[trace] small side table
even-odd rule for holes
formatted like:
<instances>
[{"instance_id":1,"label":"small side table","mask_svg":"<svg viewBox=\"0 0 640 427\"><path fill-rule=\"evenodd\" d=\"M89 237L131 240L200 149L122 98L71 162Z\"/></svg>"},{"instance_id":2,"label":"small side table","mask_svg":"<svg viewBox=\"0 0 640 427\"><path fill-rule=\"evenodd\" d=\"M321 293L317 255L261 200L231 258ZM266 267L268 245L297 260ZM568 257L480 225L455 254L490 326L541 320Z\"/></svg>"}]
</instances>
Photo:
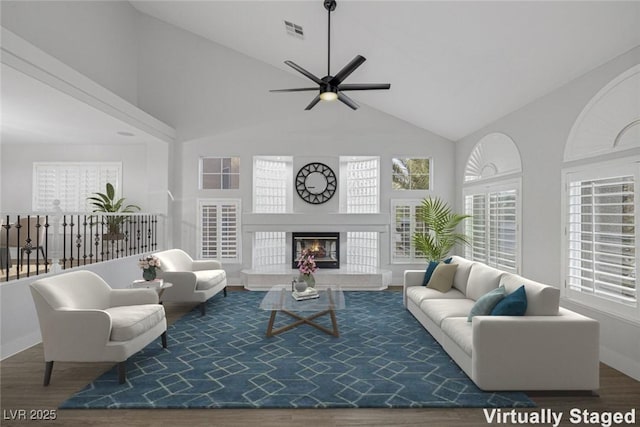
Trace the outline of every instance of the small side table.
<instances>
[{"instance_id":1,"label":"small side table","mask_svg":"<svg viewBox=\"0 0 640 427\"><path fill-rule=\"evenodd\" d=\"M173 286L173 284L169 282L166 282L161 279L156 279L151 281L140 280L136 280L132 283L131 288L143 288L154 289L158 293L159 303L162 304L161 297L165 290Z\"/></svg>"}]
</instances>

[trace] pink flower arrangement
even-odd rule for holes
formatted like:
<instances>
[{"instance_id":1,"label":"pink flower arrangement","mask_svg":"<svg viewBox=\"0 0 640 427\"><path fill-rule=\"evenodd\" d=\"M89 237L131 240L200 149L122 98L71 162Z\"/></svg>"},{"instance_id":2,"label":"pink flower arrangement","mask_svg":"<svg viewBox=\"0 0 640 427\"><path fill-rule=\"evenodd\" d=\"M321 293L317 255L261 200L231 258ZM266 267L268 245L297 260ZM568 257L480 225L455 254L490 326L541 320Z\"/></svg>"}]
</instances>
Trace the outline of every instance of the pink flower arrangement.
<instances>
[{"instance_id":1,"label":"pink flower arrangement","mask_svg":"<svg viewBox=\"0 0 640 427\"><path fill-rule=\"evenodd\" d=\"M315 262L314 257L306 248L301 254L300 258L297 261L297 265L299 270L301 274L308 275L313 273L317 270L317 266Z\"/></svg>"},{"instance_id":2,"label":"pink flower arrangement","mask_svg":"<svg viewBox=\"0 0 640 427\"><path fill-rule=\"evenodd\" d=\"M154 256L147 256L147 257L140 259L139 260L138 265L141 269L146 270L150 269L155 270L155 268L161 269L160 268L161 266L158 258Z\"/></svg>"}]
</instances>

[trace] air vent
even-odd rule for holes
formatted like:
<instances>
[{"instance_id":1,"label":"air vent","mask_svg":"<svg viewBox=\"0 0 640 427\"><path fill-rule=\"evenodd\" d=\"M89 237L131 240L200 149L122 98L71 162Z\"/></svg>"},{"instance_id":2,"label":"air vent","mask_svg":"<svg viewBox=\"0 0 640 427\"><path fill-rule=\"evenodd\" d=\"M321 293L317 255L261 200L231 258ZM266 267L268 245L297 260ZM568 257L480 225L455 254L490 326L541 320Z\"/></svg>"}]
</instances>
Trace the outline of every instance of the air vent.
<instances>
[{"instance_id":1,"label":"air vent","mask_svg":"<svg viewBox=\"0 0 640 427\"><path fill-rule=\"evenodd\" d=\"M285 22L284 20L286 30L289 35L299 38L304 38L303 29L301 26L285 20Z\"/></svg>"}]
</instances>

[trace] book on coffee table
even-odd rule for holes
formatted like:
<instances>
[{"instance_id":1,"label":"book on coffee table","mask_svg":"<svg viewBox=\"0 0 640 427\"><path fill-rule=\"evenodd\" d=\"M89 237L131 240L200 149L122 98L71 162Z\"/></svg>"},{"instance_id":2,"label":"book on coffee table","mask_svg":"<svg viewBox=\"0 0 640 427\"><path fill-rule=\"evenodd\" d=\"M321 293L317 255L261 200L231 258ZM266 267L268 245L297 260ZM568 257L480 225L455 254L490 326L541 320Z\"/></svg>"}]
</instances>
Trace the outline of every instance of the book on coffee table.
<instances>
[{"instance_id":1,"label":"book on coffee table","mask_svg":"<svg viewBox=\"0 0 640 427\"><path fill-rule=\"evenodd\" d=\"M299 301L310 299L319 298L319 293L313 288L307 288L306 290L302 292L294 291L292 293L293 298Z\"/></svg>"}]
</instances>

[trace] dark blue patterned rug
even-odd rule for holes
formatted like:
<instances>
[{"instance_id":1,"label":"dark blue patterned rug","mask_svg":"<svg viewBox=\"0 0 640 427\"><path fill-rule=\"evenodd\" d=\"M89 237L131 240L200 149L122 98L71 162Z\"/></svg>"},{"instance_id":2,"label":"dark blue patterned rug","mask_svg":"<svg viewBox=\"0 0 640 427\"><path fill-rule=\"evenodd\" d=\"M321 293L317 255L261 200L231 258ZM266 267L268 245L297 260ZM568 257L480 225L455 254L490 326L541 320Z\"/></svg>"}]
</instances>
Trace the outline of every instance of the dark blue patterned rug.
<instances>
[{"instance_id":1,"label":"dark blue patterned rug","mask_svg":"<svg viewBox=\"0 0 640 427\"><path fill-rule=\"evenodd\" d=\"M162 349L159 339L128 360L128 383L119 386L115 367L62 404L60 408L308 408L473 407L530 407L536 405L522 392L482 392L403 306L401 292L345 292L347 309L337 312L340 338L332 337L308 325L304 325L271 338L265 338L269 313L258 308L264 292L229 292L227 299L219 294L210 300L204 318L196 308L168 328L168 349ZM275 327L289 323L293 319L278 313ZM330 317L324 316L316 321L330 328Z\"/></svg>"}]
</instances>

